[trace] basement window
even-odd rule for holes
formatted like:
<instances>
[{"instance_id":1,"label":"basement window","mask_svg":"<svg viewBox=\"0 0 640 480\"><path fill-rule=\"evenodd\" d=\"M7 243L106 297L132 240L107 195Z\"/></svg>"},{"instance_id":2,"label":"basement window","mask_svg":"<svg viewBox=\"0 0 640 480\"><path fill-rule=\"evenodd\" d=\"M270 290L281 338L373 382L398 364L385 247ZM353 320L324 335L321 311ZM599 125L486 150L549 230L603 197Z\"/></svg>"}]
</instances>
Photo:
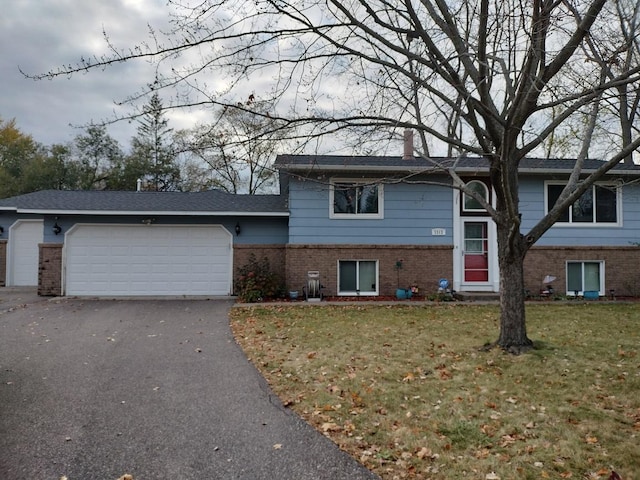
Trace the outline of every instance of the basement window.
<instances>
[{"instance_id":1,"label":"basement window","mask_svg":"<svg viewBox=\"0 0 640 480\"><path fill-rule=\"evenodd\" d=\"M374 260L340 260L338 263L338 294L342 296L354 296L358 295L369 296L373 296L378 295L378 262Z\"/></svg>"},{"instance_id":2,"label":"basement window","mask_svg":"<svg viewBox=\"0 0 640 480\"><path fill-rule=\"evenodd\" d=\"M567 295L584 295L584 291L593 291L598 292L600 296L604 295L604 261L568 261L566 265Z\"/></svg>"}]
</instances>

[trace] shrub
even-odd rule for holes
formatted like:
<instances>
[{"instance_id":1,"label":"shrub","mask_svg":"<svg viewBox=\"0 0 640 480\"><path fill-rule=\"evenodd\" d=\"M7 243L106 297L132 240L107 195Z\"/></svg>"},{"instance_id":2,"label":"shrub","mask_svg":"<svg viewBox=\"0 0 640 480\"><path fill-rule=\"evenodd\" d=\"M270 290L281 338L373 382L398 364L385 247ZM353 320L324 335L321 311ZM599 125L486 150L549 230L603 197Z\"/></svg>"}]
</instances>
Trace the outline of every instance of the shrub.
<instances>
[{"instance_id":1,"label":"shrub","mask_svg":"<svg viewBox=\"0 0 640 480\"><path fill-rule=\"evenodd\" d=\"M259 302L265 299L280 297L284 295L284 286L282 280L271 270L268 258L264 257L259 261L253 253L249 256L248 262L238 269L238 275L236 283L236 293L241 301L249 303Z\"/></svg>"}]
</instances>

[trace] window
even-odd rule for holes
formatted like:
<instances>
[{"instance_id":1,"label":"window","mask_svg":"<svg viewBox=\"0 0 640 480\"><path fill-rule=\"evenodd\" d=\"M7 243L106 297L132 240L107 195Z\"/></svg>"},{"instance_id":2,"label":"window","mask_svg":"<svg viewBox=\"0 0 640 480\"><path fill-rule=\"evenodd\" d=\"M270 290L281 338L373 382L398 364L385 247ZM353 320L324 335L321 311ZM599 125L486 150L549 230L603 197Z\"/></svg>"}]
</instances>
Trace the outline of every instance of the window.
<instances>
[{"instance_id":1,"label":"window","mask_svg":"<svg viewBox=\"0 0 640 480\"><path fill-rule=\"evenodd\" d=\"M378 294L377 280L378 276L378 262L369 260L342 260L338 262L338 295L364 295L373 296Z\"/></svg>"},{"instance_id":2,"label":"window","mask_svg":"<svg viewBox=\"0 0 640 480\"><path fill-rule=\"evenodd\" d=\"M382 186L374 183L346 181L333 181L330 192L331 209L331 218L382 218Z\"/></svg>"},{"instance_id":3,"label":"window","mask_svg":"<svg viewBox=\"0 0 640 480\"><path fill-rule=\"evenodd\" d=\"M566 223L578 225L583 224L618 224L618 190L615 186L599 185L593 185L572 205L567 210L563 211L558 221L560 223ZM547 184L547 213L555 205L564 187L562 184Z\"/></svg>"},{"instance_id":4,"label":"window","mask_svg":"<svg viewBox=\"0 0 640 480\"><path fill-rule=\"evenodd\" d=\"M594 291L599 292L599 295L604 295L604 262L600 261L568 261L566 265L567 291L567 295L583 295L585 291Z\"/></svg>"},{"instance_id":5,"label":"window","mask_svg":"<svg viewBox=\"0 0 640 480\"><path fill-rule=\"evenodd\" d=\"M464 212L485 212L485 210L479 202L471 196L464 194L463 197L463 203L462 207ZM488 202L490 201L489 196L489 191L487 186L483 181L474 180L467 183L467 187L482 197Z\"/></svg>"}]
</instances>

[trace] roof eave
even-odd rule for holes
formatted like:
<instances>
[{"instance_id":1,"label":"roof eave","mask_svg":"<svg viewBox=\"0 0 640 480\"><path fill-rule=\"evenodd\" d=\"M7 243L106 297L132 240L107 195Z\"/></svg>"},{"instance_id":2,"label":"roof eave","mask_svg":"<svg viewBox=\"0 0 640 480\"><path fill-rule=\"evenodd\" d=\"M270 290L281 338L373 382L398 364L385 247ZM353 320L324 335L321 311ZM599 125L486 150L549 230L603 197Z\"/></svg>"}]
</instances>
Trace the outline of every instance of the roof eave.
<instances>
[{"instance_id":1,"label":"roof eave","mask_svg":"<svg viewBox=\"0 0 640 480\"><path fill-rule=\"evenodd\" d=\"M412 169L410 165L398 166L330 165L315 165L311 166L289 165L283 165L279 167L282 170L294 173L310 173L315 171L330 172L408 172L419 174L445 174L448 172L444 168L432 167L416 167ZM574 169L564 169L520 168L518 173L523 174L545 175L554 174L570 175ZM489 167L458 167L453 170L457 173L489 173ZM608 171L605 175L640 176L640 170L624 170L616 169ZM594 173L595 169L583 169L581 173L588 174Z\"/></svg>"},{"instance_id":2,"label":"roof eave","mask_svg":"<svg viewBox=\"0 0 640 480\"><path fill-rule=\"evenodd\" d=\"M288 217L290 212L259 212L237 211L166 211L143 210L141 211L103 210L75 210L53 209L25 208L10 208L18 213L33 214L56 215L77 215L118 216L137 216L141 215L146 216L150 215L165 216L174 216L178 215L195 216L244 216L273 217Z\"/></svg>"}]
</instances>

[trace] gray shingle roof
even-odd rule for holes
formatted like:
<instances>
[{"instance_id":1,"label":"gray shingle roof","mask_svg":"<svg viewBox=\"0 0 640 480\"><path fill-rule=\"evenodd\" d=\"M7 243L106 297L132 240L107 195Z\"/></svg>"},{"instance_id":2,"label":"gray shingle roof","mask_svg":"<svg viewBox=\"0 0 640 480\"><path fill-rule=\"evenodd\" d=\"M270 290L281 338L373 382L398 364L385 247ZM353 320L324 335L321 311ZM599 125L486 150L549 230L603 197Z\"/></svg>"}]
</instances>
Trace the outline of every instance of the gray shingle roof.
<instances>
[{"instance_id":1,"label":"gray shingle roof","mask_svg":"<svg viewBox=\"0 0 640 480\"><path fill-rule=\"evenodd\" d=\"M138 212L173 213L211 214L276 215L284 215L288 213L285 197L280 195L238 195L216 190L201 192L144 192L122 191L75 191L45 190L0 200L0 209L37 212L120 213L124 214Z\"/></svg>"},{"instance_id":2,"label":"gray shingle roof","mask_svg":"<svg viewBox=\"0 0 640 480\"><path fill-rule=\"evenodd\" d=\"M446 157L440 157L403 159L399 156L351 156L329 155L279 155L274 163L275 167L284 171L301 172L313 170L350 171L405 171L420 170L431 171L451 167L455 164L455 170L460 173L483 172L488 172L489 164L486 159L479 157L462 157L458 159ZM569 173L575 164L575 160L569 159L552 159L526 158L521 161L520 172L542 174L549 173ZM640 165L630 164L619 164L612 169L612 173L630 175L640 175ZM587 172L595 170L603 163L599 160L590 159L585 161L583 171Z\"/></svg>"}]
</instances>

